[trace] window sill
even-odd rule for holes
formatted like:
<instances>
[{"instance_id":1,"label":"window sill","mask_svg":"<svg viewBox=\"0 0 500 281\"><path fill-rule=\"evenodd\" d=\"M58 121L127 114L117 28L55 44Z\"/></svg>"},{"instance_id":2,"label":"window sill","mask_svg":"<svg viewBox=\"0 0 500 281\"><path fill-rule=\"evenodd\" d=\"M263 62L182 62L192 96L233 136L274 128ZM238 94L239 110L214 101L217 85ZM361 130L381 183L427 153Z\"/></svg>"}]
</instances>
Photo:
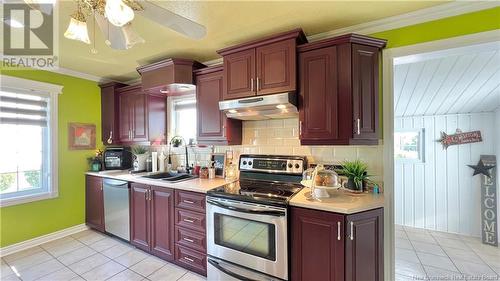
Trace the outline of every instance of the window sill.
<instances>
[{"instance_id":1,"label":"window sill","mask_svg":"<svg viewBox=\"0 0 500 281\"><path fill-rule=\"evenodd\" d=\"M0 198L0 208L3 207L18 205L27 203L37 201L56 198L58 197L58 193L56 192L43 192L45 193L40 193L28 195L20 197L8 198Z\"/></svg>"}]
</instances>

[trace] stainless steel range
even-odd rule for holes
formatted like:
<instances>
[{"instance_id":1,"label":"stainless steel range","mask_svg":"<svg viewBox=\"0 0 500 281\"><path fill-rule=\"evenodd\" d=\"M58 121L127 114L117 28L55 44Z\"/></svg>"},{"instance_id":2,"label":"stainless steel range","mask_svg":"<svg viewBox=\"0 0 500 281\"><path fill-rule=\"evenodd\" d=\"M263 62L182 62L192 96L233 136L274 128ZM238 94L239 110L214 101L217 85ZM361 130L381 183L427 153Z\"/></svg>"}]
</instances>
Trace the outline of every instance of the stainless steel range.
<instances>
[{"instance_id":1,"label":"stainless steel range","mask_svg":"<svg viewBox=\"0 0 500 281\"><path fill-rule=\"evenodd\" d=\"M306 157L266 155L241 155L239 161L240 177L239 181L207 191L207 222L208 280L288 280L288 204L290 198L301 189L300 181L302 177L302 173L307 164Z\"/></svg>"}]
</instances>

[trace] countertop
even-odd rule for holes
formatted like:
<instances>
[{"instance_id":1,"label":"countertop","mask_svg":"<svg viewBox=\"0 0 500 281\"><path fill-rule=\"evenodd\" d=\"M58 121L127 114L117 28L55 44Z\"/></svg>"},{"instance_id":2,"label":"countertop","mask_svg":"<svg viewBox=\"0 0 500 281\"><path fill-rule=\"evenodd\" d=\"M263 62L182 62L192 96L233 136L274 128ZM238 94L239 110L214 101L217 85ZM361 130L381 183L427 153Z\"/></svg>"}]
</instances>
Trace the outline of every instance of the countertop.
<instances>
[{"instance_id":1,"label":"countertop","mask_svg":"<svg viewBox=\"0 0 500 281\"><path fill-rule=\"evenodd\" d=\"M87 172L86 175L97 176L99 177L115 179L144 184L157 186L175 189L197 192L201 193L205 193L209 190L214 188L232 182L226 180L222 178L208 179L201 179L197 178L174 183L158 180L143 178L140 177L148 173L143 173L131 174L127 171L102 171L100 172Z\"/></svg>"},{"instance_id":2,"label":"countertop","mask_svg":"<svg viewBox=\"0 0 500 281\"><path fill-rule=\"evenodd\" d=\"M357 194L342 190L332 191L329 192L331 198L321 198L321 200L315 200L310 198L310 188L304 188L290 200L290 205L293 206L319 210L347 214L351 214L383 207L385 203L383 194L363 193Z\"/></svg>"}]
</instances>

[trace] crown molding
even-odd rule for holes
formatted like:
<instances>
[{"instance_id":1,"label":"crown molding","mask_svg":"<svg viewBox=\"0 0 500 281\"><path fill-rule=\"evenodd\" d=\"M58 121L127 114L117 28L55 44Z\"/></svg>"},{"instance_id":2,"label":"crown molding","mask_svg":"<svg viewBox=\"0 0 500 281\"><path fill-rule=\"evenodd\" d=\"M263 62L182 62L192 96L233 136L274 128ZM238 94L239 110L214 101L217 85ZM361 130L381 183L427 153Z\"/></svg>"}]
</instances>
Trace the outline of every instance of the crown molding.
<instances>
[{"instance_id":1,"label":"crown molding","mask_svg":"<svg viewBox=\"0 0 500 281\"><path fill-rule=\"evenodd\" d=\"M45 70L47 71L56 73L84 79L100 83L103 83L112 82L112 80L106 78L93 75L86 73L81 72L66 68L60 67L56 68L58 69L39 69L41 70Z\"/></svg>"},{"instance_id":2,"label":"crown molding","mask_svg":"<svg viewBox=\"0 0 500 281\"><path fill-rule=\"evenodd\" d=\"M418 10L413 12L385 18L373 21L347 27L308 36L307 39L311 42L348 33L354 33L366 35L413 25L458 15L496 7L500 6L500 2L496 1L456 1L439 5L428 8Z\"/></svg>"}]
</instances>

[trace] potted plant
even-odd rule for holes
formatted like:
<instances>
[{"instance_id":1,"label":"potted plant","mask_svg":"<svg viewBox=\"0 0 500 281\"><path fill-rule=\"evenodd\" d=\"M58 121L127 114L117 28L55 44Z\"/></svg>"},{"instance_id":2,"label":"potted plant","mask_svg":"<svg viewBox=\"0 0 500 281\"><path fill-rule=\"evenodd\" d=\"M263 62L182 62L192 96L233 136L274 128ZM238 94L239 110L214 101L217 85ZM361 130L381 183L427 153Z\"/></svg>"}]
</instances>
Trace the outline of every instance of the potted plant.
<instances>
[{"instance_id":1,"label":"potted plant","mask_svg":"<svg viewBox=\"0 0 500 281\"><path fill-rule=\"evenodd\" d=\"M353 191L358 192L363 192L365 184L369 179L370 175L367 174L367 165L363 162L359 160L352 161L345 161L341 164L342 166L340 173L347 177L348 179L345 187Z\"/></svg>"},{"instance_id":2,"label":"potted plant","mask_svg":"<svg viewBox=\"0 0 500 281\"><path fill-rule=\"evenodd\" d=\"M87 158L88 162L88 163L90 166L90 170L96 172L101 170L102 166L102 162L103 150L99 149L98 148L95 152L95 156Z\"/></svg>"},{"instance_id":3,"label":"potted plant","mask_svg":"<svg viewBox=\"0 0 500 281\"><path fill-rule=\"evenodd\" d=\"M136 171L141 171L146 170L146 160L148 156L147 154L149 151L147 147L145 146L137 145L132 147L132 152L134 156L135 160L134 167Z\"/></svg>"}]
</instances>

